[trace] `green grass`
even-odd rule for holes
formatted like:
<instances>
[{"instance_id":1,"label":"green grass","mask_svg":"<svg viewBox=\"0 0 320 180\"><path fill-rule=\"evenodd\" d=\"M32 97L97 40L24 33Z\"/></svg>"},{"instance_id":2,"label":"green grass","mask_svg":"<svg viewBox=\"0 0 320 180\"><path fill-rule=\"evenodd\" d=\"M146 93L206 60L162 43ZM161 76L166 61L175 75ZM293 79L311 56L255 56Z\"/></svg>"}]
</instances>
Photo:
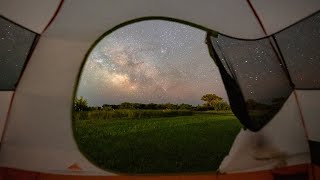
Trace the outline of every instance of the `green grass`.
<instances>
[{"instance_id":1,"label":"green grass","mask_svg":"<svg viewBox=\"0 0 320 180\"><path fill-rule=\"evenodd\" d=\"M98 111L100 110L94 111L89 111L73 112L73 119L76 120L98 120L123 119L136 119L151 118L168 117L185 116L189 116L193 115L193 111L189 110L145 110L125 109L116 109L118 110Z\"/></svg>"},{"instance_id":2,"label":"green grass","mask_svg":"<svg viewBox=\"0 0 320 180\"><path fill-rule=\"evenodd\" d=\"M222 114L199 114L191 116L165 117L159 118L132 120L82 120L74 121L74 130L75 138L82 153L93 163L102 168L116 172L129 173L165 173L206 172L210 171L214 172L218 167L220 163L229 151L235 137L241 128L240 124L234 115L230 113Z\"/></svg>"}]
</instances>

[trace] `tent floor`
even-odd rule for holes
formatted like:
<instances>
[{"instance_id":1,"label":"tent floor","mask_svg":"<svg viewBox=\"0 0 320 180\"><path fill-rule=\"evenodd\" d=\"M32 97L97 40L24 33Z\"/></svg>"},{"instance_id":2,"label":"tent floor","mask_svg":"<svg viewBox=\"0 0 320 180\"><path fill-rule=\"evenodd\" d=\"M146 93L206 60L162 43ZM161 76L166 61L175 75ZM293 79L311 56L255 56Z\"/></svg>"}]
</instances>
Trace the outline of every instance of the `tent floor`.
<instances>
[{"instance_id":1,"label":"tent floor","mask_svg":"<svg viewBox=\"0 0 320 180\"><path fill-rule=\"evenodd\" d=\"M170 180L200 180L234 180L232 179L241 180L304 180L320 180L320 166L313 166L307 164L303 165L300 165L277 169L271 170L261 171L246 173L222 174L216 174L182 175L144 176L100 176L66 175L52 174L27 171L9 168L0 168L0 180L16 180L20 179L31 180L52 180L56 179L61 180ZM313 176L309 174L313 172Z\"/></svg>"}]
</instances>

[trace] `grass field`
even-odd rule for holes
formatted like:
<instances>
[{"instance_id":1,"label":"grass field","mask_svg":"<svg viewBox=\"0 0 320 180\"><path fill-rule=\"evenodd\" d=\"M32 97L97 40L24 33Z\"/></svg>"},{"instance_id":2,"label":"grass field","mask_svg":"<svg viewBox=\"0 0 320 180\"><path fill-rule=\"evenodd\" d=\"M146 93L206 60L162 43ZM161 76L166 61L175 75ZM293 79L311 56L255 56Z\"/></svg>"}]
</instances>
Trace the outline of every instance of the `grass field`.
<instances>
[{"instance_id":1,"label":"grass field","mask_svg":"<svg viewBox=\"0 0 320 180\"><path fill-rule=\"evenodd\" d=\"M100 120L121 119L136 119L151 118L168 117L185 116L189 116L193 115L193 111L189 110L145 110L125 109L116 109L118 110L102 111L89 111L77 112L73 113L73 119L76 120Z\"/></svg>"},{"instance_id":2,"label":"grass field","mask_svg":"<svg viewBox=\"0 0 320 180\"><path fill-rule=\"evenodd\" d=\"M232 113L221 113L217 114L196 114L192 116L165 117L159 118L132 120L133 119L121 120L80 120L74 121L74 130L75 138L82 153L92 162L100 167L114 172L131 173L171 173L194 172L214 172L218 167L220 163L227 154L232 144L234 139L241 127L240 123Z\"/></svg>"}]
</instances>

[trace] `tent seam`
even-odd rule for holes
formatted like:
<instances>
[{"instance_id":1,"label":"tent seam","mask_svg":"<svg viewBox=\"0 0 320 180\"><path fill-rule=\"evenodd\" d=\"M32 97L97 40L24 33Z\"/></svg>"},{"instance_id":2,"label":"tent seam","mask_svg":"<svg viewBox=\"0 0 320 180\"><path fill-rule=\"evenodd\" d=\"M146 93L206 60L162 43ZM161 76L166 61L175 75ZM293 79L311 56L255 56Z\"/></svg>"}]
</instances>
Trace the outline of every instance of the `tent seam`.
<instances>
[{"instance_id":1,"label":"tent seam","mask_svg":"<svg viewBox=\"0 0 320 180\"><path fill-rule=\"evenodd\" d=\"M56 9L56 10L52 16L50 20L46 26L43 30L41 34L43 34L49 27L53 22L61 9L62 6L64 2L64 0L61 0L57 8Z\"/></svg>"}]
</instances>

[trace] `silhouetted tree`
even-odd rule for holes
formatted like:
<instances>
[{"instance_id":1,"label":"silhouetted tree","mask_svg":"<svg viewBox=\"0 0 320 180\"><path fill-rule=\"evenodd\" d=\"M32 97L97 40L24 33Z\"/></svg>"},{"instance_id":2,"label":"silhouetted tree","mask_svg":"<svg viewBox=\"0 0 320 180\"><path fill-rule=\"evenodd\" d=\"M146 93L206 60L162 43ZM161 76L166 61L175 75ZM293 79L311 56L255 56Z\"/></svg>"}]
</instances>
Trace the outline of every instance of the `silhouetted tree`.
<instances>
[{"instance_id":1,"label":"silhouetted tree","mask_svg":"<svg viewBox=\"0 0 320 180\"><path fill-rule=\"evenodd\" d=\"M202 96L201 100L205 101L206 102L205 105L207 108L207 110L216 110L218 111L231 110L231 108L229 104L227 102L223 101L223 98L218 96L215 94L206 94ZM197 107L197 109L202 110L204 110L204 108Z\"/></svg>"},{"instance_id":2,"label":"silhouetted tree","mask_svg":"<svg viewBox=\"0 0 320 180\"><path fill-rule=\"evenodd\" d=\"M201 100L205 101L207 106L213 106L215 102L216 103L222 101L223 98L220 97L215 94L206 94L202 96L201 99Z\"/></svg>"},{"instance_id":3,"label":"silhouetted tree","mask_svg":"<svg viewBox=\"0 0 320 180\"><path fill-rule=\"evenodd\" d=\"M81 95L80 98L77 98L77 96L74 102L74 110L77 111L87 111L89 109L88 104L86 99L84 99Z\"/></svg>"},{"instance_id":4,"label":"silhouetted tree","mask_svg":"<svg viewBox=\"0 0 320 180\"><path fill-rule=\"evenodd\" d=\"M227 111L231 110L231 108L229 104L223 101L218 101L220 102L215 102L213 105L214 109L218 111Z\"/></svg>"},{"instance_id":5,"label":"silhouetted tree","mask_svg":"<svg viewBox=\"0 0 320 180\"><path fill-rule=\"evenodd\" d=\"M179 109L182 110L191 110L192 109L192 105L183 103L179 105Z\"/></svg>"},{"instance_id":6,"label":"silhouetted tree","mask_svg":"<svg viewBox=\"0 0 320 180\"><path fill-rule=\"evenodd\" d=\"M134 104L132 103L126 102L124 102L120 104L120 109L134 109Z\"/></svg>"}]
</instances>

